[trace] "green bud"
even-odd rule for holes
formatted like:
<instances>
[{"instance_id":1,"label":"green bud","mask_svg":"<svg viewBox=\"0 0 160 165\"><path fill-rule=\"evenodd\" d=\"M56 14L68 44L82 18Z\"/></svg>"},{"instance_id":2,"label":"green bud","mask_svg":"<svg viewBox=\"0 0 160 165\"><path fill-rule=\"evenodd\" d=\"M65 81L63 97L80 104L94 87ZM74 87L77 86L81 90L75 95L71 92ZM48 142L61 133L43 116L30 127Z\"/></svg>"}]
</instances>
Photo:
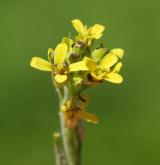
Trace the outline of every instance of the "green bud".
<instances>
[{"instance_id":1,"label":"green bud","mask_svg":"<svg viewBox=\"0 0 160 165\"><path fill-rule=\"evenodd\" d=\"M79 53L75 52L74 52L70 54L69 59L70 63L72 63L77 62L81 60L81 55Z\"/></svg>"},{"instance_id":2,"label":"green bud","mask_svg":"<svg viewBox=\"0 0 160 165\"><path fill-rule=\"evenodd\" d=\"M81 61L84 57L85 56L86 56L90 55L91 51L89 47L87 46L85 42L80 41L76 41L76 42L73 46L71 51L70 52L68 59L70 63Z\"/></svg>"},{"instance_id":3,"label":"green bud","mask_svg":"<svg viewBox=\"0 0 160 165\"><path fill-rule=\"evenodd\" d=\"M73 47L73 52L77 53L82 54L85 52L87 44L86 46L86 43L80 41L76 41L76 42Z\"/></svg>"},{"instance_id":4,"label":"green bud","mask_svg":"<svg viewBox=\"0 0 160 165\"><path fill-rule=\"evenodd\" d=\"M77 87L80 87L81 86L83 82L83 78L79 75L73 75L72 80L73 85Z\"/></svg>"},{"instance_id":5,"label":"green bud","mask_svg":"<svg viewBox=\"0 0 160 165\"><path fill-rule=\"evenodd\" d=\"M109 51L109 49L105 48L97 48L99 49L95 49L92 53L91 56L94 61L98 63L99 61L100 63L100 61Z\"/></svg>"}]
</instances>

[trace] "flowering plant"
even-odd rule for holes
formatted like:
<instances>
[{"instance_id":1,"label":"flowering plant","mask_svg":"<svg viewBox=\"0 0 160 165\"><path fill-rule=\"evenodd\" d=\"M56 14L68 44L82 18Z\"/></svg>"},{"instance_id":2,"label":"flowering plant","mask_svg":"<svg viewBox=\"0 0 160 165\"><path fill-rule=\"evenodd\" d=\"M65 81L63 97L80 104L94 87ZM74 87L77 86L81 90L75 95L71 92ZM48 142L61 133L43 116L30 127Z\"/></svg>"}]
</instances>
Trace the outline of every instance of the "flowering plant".
<instances>
[{"instance_id":1,"label":"flowering plant","mask_svg":"<svg viewBox=\"0 0 160 165\"><path fill-rule=\"evenodd\" d=\"M118 83L122 83L123 79L119 73L122 66L121 60L124 54L123 49L117 48L111 50L105 47L101 43L99 47L95 48L93 44L94 42L102 37L105 27L99 24L96 24L88 28L80 20L76 19L72 21L73 26L78 33L78 34L73 40L69 37L63 38L61 42L57 45L55 49L49 48L48 51L48 61L38 57L34 57L31 59L30 66L37 69L44 71L50 72L52 76L52 80L55 87L59 96L60 104L60 108L59 113L60 115L61 129L60 133L54 133L56 157L56 161L57 165L81 165L81 147L83 139L83 124L82 120L96 124L98 121L98 117L95 115L87 111L89 97L83 94L83 91L88 88L95 86L105 81L120 84Z\"/></svg>"}]
</instances>

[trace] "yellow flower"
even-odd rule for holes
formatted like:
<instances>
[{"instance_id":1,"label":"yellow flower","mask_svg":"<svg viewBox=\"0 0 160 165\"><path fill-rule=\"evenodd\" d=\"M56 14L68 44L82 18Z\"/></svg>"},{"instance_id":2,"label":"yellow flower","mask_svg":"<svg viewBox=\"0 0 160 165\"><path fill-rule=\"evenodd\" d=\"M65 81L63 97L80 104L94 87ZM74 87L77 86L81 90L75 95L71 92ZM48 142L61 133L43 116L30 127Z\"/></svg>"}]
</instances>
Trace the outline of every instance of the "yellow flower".
<instances>
[{"instance_id":1,"label":"yellow flower","mask_svg":"<svg viewBox=\"0 0 160 165\"><path fill-rule=\"evenodd\" d=\"M93 59L86 57L85 56L84 61L86 61L88 66L90 70L91 71L89 71L92 76L94 80L99 81L104 80L109 81L113 83L122 83L123 79L123 77L119 74L118 74L122 66L122 63L120 62L118 62L118 58L122 58L124 54L124 51L122 49L118 48L110 51L107 55L103 57L99 64L96 63Z\"/></svg>"},{"instance_id":2,"label":"yellow flower","mask_svg":"<svg viewBox=\"0 0 160 165\"><path fill-rule=\"evenodd\" d=\"M70 48L71 50L73 43L74 45L74 42L71 38L65 37L62 39L62 43L68 44L67 45L69 50Z\"/></svg>"},{"instance_id":3,"label":"yellow flower","mask_svg":"<svg viewBox=\"0 0 160 165\"><path fill-rule=\"evenodd\" d=\"M86 109L88 105L89 98L87 96L83 96L79 95L77 96L75 96L69 99L66 103L66 104L61 107L61 110L64 114L64 118L65 116L66 123L68 127L74 127L77 123L80 120L84 120L88 122L90 122L96 124L98 123L98 119L97 116L88 112L86 112Z\"/></svg>"},{"instance_id":4,"label":"yellow flower","mask_svg":"<svg viewBox=\"0 0 160 165\"><path fill-rule=\"evenodd\" d=\"M68 74L71 72L80 71L84 71L88 70L88 68L85 61L82 61L71 64L68 64L66 61L66 57L68 53L68 48L67 44L63 43L59 43L61 44L58 44L54 52L53 51L53 49L49 49L48 52L49 53L53 53L54 63L52 65L51 61L47 61L41 58L37 57L33 57L30 63L30 66L37 69L44 71L46 71L53 72L54 74L55 81L60 84L65 82L68 78Z\"/></svg>"},{"instance_id":5,"label":"yellow flower","mask_svg":"<svg viewBox=\"0 0 160 165\"><path fill-rule=\"evenodd\" d=\"M106 28L102 25L98 24L96 24L88 28L86 27L88 26L84 25L83 24L80 20L76 19L75 19L71 21L73 22L72 23L74 27L79 34L77 37L78 40L87 42L88 45L90 45L94 39L98 39L102 37L103 34L102 33L105 29Z\"/></svg>"}]
</instances>

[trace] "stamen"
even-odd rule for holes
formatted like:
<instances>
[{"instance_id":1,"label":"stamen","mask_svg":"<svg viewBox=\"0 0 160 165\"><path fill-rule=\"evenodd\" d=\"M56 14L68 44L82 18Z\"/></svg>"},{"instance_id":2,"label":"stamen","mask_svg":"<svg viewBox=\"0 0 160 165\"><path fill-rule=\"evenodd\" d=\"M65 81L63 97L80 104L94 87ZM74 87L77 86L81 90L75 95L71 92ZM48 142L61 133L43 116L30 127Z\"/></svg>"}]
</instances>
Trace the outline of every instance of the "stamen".
<instances>
[{"instance_id":1,"label":"stamen","mask_svg":"<svg viewBox=\"0 0 160 165\"><path fill-rule=\"evenodd\" d=\"M58 66L55 62L54 65L54 67L57 67Z\"/></svg>"},{"instance_id":2,"label":"stamen","mask_svg":"<svg viewBox=\"0 0 160 165\"><path fill-rule=\"evenodd\" d=\"M78 53L72 53L71 56L73 59L76 59L80 57L80 54Z\"/></svg>"},{"instance_id":3,"label":"stamen","mask_svg":"<svg viewBox=\"0 0 160 165\"><path fill-rule=\"evenodd\" d=\"M86 42L82 41L76 41L76 46L77 48L81 48L81 49L86 47Z\"/></svg>"},{"instance_id":4,"label":"stamen","mask_svg":"<svg viewBox=\"0 0 160 165\"><path fill-rule=\"evenodd\" d=\"M64 68L67 68L68 67L68 63L66 62L64 62L63 65Z\"/></svg>"}]
</instances>

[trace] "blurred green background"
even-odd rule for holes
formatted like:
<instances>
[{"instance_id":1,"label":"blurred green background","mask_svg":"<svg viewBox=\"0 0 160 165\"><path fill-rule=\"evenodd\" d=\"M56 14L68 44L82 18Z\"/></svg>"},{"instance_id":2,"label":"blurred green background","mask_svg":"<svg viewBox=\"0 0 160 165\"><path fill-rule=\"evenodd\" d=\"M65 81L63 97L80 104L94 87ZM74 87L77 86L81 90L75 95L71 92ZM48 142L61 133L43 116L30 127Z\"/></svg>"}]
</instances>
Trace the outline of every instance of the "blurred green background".
<instances>
[{"instance_id":1,"label":"blurred green background","mask_svg":"<svg viewBox=\"0 0 160 165\"><path fill-rule=\"evenodd\" d=\"M126 53L123 61L124 65L122 72L125 80L122 85L117 85L109 83L105 83L88 91L91 96L91 100L89 110L99 116L101 122L97 125L85 123L85 137L83 157L83 165L160 165L160 86L159 62L160 60L159 42L160 32L160 1L156 0L136 0L132 1L126 0L76 0L0 0L0 66L1 70L0 83L0 165L54 165L52 133L58 130L59 126L57 113L58 107L58 100L54 89L51 82L50 74L40 72L29 67L29 62L32 56L39 56L45 58L48 47L54 47L60 41L62 37L68 35L68 32L75 33L69 21L75 18L79 18L89 25L96 23L103 24L108 27L102 40L109 48L114 48L119 47L124 48Z\"/></svg>"}]
</instances>

